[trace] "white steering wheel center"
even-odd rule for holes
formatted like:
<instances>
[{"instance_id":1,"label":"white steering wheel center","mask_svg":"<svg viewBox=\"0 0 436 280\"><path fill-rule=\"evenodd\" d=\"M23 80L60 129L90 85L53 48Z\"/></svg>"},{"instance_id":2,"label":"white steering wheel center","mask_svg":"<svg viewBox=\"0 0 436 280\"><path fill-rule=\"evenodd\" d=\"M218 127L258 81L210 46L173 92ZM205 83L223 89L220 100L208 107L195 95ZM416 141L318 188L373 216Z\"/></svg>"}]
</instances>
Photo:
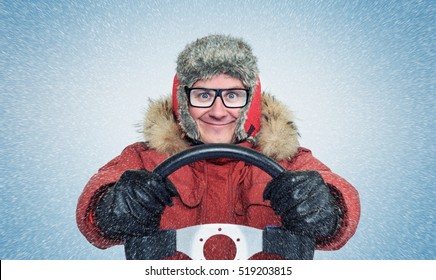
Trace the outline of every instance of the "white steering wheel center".
<instances>
[{"instance_id":1,"label":"white steering wheel center","mask_svg":"<svg viewBox=\"0 0 436 280\"><path fill-rule=\"evenodd\" d=\"M201 225L198 225L177 230L176 239L176 250L185 254L194 260L202 260L206 259L204 255L204 246L207 240L213 236L218 235L223 235L228 237L233 241L236 246L236 252L235 259L240 260L246 260L263 249L262 244L263 231L259 229L240 225L228 224L205 224Z\"/></svg>"}]
</instances>

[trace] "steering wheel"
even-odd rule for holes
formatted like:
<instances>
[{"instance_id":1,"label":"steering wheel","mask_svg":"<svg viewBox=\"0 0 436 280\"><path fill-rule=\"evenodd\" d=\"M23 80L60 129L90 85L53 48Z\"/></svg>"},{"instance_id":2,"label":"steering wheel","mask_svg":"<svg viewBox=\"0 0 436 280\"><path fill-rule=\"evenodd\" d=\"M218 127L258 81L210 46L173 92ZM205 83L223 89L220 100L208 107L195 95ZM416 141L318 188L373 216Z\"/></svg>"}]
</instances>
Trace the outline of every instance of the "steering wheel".
<instances>
[{"instance_id":1,"label":"steering wheel","mask_svg":"<svg viewBox=\"0 0 436 280\"><path fill-rule=\"evenodd\" d=\"M247 226L230 224L203 224L175 230L162 230L154 235L138 237L128 237L124 242L126 259L160 259L171 256L177 251L184 253L192 259L205 259L203 251L204 245L208 239L216 235L225 235L233 241L236 247L235 259L248 259L255 254L261 251L280 255L286 259L313 259L315 241L307 236L296 235L287 230L277 227L267 227L263 230ZM168 158L156 167L153 172L165 178L180 168L196 161L219 158L229 158L243 161L258 167L274 178L286 170L272 159L252 149L232 144L206 144L190 148Z\"/></svg>"}]
</instances>

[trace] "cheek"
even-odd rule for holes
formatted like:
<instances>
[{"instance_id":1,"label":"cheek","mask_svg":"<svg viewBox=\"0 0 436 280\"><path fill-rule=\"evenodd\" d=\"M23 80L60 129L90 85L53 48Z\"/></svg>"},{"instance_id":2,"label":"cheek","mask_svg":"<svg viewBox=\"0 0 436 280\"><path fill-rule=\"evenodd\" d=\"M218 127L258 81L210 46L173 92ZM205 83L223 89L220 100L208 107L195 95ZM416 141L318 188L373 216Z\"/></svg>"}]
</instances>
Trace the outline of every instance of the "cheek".
<instances>
[{"instance_id":1,"label":"cheek","mask_svg":"<svg viewBox=\"0 0 436 280\"><path fill-rule=\"evenodd\" d=\"M236 119L239 118L240 114L241 116L241 109L239 108L237 109L233 109L229 110L229 115L230 115L234 118Z\"/></svg>"},{"instance_id":2,"label":"cheek","mask_svg":"<svg viewBox=\"0 0 436 280\"><path fill-rule=\"evenodd\" d=\"M198 120L204 113L205 109L192 107L189 107L189 112L192 117L194 120Z\"/></svg>"}]
</instances>

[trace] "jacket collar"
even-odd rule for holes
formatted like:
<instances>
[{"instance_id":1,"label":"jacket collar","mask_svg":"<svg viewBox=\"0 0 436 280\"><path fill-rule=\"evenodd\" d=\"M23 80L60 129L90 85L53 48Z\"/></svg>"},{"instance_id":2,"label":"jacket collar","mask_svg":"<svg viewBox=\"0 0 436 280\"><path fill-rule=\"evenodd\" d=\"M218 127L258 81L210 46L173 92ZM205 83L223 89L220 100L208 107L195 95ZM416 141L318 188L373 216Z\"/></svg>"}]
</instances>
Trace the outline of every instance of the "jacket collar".
<instances>
[{"instance_id":1,"label":"jacket collar","mask_svg":"<svg viewBox=\"0 0 436 280\"><path fill-rule=\"evenodd\" d=\"M271 95L264 92L262 95L262 105L261 128L259 133L253 138L246 139L254 149L257 146L262 153L278 161L291 158L296 152L299 146L298 137L299 136L297 128L293 120L293 114L285 105L277 100ZM171 97L168 97L156 100L151 100L145 114L144 120L141 131L145 141L151 149L155 149L157 152L172 155L184 150L193 144L189 140L177 121L174 114Z\"/></svg>"}]
</instances>

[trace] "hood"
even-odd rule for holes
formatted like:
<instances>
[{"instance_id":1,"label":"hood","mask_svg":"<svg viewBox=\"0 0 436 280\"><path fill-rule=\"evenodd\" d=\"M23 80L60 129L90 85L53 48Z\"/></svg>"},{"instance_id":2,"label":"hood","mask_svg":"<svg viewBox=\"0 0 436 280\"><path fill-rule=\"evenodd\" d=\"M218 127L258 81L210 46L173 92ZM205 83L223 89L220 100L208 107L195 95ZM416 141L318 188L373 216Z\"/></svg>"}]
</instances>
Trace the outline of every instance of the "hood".
<instances>
[{"instance_id":1,"label":"hood","mask_svg":"<svg viewBox=\"0 0 436 280\"><path fill-rule=\"evenodd\" d=\"M295 154L299 146L298 137L298 131L293 119L293 114L285 105L277 100L271 94L262 92L261 129L250 141L253 147L259 147L260 152L278 161L282 160L289 159ZM191 143L177 121L173 108L171 95L168 97L156 100L149 100L149 105L146 111L142 128L142 133L145 141L151 149L155 149L157 152L172 155L184 150L191 145Z\"/></svg>"},{"instance_id":2,"label":"hood","mask_svg":"<svg viewBox=\"0 0 436 280\"><path fill-rule=\"evenodd\" d=\"M188 137L196 141L201 141L197 125L189 113L187 97L185 91L185 87L192 87L195 81L209 79L219 74L225 74L241 81L244 86L250 91L248 105L241 108L241 114L236 123L235 138L236 142L240 142L256 135L260 127L260 102L261 88L257 63L257 59L252 52L251 47L243 39L221 34L213 34L198 39L188 44L182 52L178 55L177 62L176 73L173 84L173 102L174 110L180 124Z\"/></svg>"}]
</instances>

